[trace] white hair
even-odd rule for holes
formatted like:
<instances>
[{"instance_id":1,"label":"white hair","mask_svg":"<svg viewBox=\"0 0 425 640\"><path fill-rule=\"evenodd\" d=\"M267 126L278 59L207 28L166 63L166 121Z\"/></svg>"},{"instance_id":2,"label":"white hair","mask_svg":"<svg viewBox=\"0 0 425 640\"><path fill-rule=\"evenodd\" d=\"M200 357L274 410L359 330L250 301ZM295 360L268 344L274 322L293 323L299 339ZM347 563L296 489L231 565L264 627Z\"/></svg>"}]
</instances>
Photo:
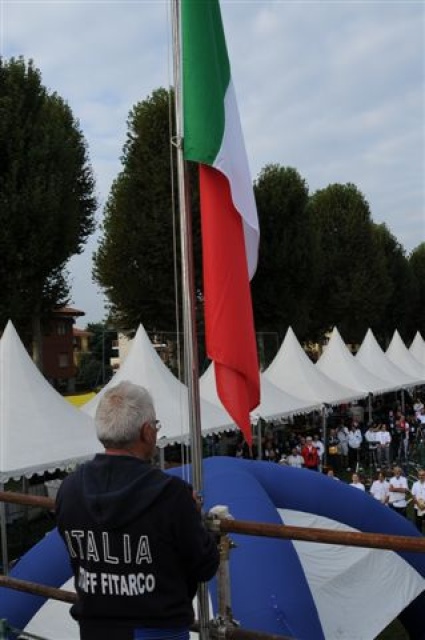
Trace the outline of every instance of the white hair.
<instances>
[{"instance_id":1,"label":"white hair","mask_svg":"<svg viewBox=\"0 0 425 640\"><path fill-rule=\"evenodd\" d=\"M129 381L124 381L106 391L100 400L95 415L96 435L105 448L123 448L135 442L139 437L140 429L143 424L155 421L156 416L152 396L144 387L134 384Z\"/></svg>"}]
</instances>

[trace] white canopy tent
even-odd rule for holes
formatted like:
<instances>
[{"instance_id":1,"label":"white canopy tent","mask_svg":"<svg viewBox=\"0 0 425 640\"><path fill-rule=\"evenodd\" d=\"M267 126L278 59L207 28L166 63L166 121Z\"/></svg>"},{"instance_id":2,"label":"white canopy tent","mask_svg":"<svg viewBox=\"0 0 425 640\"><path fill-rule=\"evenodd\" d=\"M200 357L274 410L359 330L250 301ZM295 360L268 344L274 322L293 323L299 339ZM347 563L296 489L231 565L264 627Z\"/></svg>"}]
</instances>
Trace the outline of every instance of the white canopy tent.
<instances>
[{"instance_id":1,"label":"white canopy tent","mask_svg":"<svg viewBox=\"0 0 425 640\"><path fill-rule=\"evenodd\" d=\"M290 326L278 353L262 376L268 380L280 389L290 394L295 393L310 403L323 404L338 404L348 402L365 396L365 392L346 387L332 379L316 368L301 346Z\"/></svg>"},{"instance_id":2,"label":"white canopy tent","mask_svg":"<svg viewBox=\"0 0 425 640\"><path fill-rule=\"evenodd\" d=\"M352 355L343 341L336 327L335 327L332 332L329 342L315 366L321 371L332 379L352 388L362 391L366 394L378 394L388 392L398 387L396 385L390 384L379 377L374 375L367 369Z\"/></svg>"},{"instance_id":3,"label":"white canopy tent","mask_svg":"<svg viewBox=\"0 0 425 640\"><path fill-rule=\"evenodd\" d=\"M414 357L418 361L425 366L425 342L418 330L414 339L409 349L409 351Z\"/></svg>"},{"instance_id":4,"label":"white canopy tent","mask_svg":"<svg viewBox=\"0 0 425 640\"><path fill-rule=\"evenodd\" d=\"M70 404L51 386L39 371L28 354L10 320L0 341L0 485L12 478L16 479L59 469L65 469L91 457L102 448L96 437L93 419Z\"/></svg>"},{"instance_id":5,"label":"white canopy tent","mask_svg":"<svg viewBox=\"0 0 425 640\"><path fill-rule=\"evenodd\" d=\"M39 371L28 354L10 320L0 341L0 488L10 479L28 478L48 471L65 470L92 457L103 449L96 437L93 419L89 416L83 414L69 403L50 385ZM8 552L5 503L1 502L0 507L0 514L2 557L4 572L8 572Z\"/></svg>"},{"instance_id":6,"label":"white canopy tent","mask_svg":"<svg viewBox=\"0 0 425 640\"><path fill-rule=\"evenodd\" d=\"M408 375L414 377L419 380L422 385L425 381L425 363L420 363L409 351L402 340L399 332L395 330L393 337L386 351L386 355L391 361Z\"/></svg>"},{"instance_id":7,"label":"white canopy tent","mask_svg":"<svg viewBox=\"0 0 425 640\"><path fill-rule=\"evenodd\" d=\"M311 403L287 393L279 389L262 375L260 375L260 385L261 401L260 405L253 410L252 416L260 416L266 419L271 419L283 417L294 414L307 413L317 408L317 404ZM216 390L216 386L214 366L211 364L200 378L200 393L201 397L218 406L222 406Z\"/></svg>"},{"instance_id":8,"label":"white canopy tent","mask_svg":"<svg viewBox=\"0 0 425 640\"><path fill-rule=\"evenodd\" d=\"M399 388L409 388L421 383L419 380L405 373L388 358L382 350L377 341L371 329L369 328L361 345L355 357L362 365L372 373L378 372L378 376L390 384L396 385Z\"/></svg>"},{"instance_id":9,"label":"white canopy tent","mask_svg":"<svg viewBox=\"0 0 425 640\"><path fill-rule=\"evenodd\" d=\"M130 350L124 362L107 385L91 400L81 407L82 411L94 417L100 399L107 390L122 381L127 380L147 388L153 396L157 417L161 421L162 428L159 434L158 446L180 442L189 443L189 421L188 388L176 378L163 362L155 350L144 328L141 324L131 344ZM203 435L237 428L232 419L223 409L205 400L201 400L201 427Z\"/></svg>"}]
</instances>

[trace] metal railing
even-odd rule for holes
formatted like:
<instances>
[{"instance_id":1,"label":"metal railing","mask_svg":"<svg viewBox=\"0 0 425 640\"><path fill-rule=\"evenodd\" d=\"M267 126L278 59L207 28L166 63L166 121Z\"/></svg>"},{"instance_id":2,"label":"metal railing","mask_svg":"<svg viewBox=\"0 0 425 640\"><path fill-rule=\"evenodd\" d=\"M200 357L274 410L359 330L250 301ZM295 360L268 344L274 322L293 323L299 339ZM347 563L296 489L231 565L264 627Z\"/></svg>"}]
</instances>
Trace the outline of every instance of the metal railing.
<instances>
[{"instance_id":1,"label":"metal railing","mask_svg":"<svg viewBox=\"0 0 425 640\"><path fill-rule=\"evenodd\" d=\"M220 536L220 566L218 574L218 616L209 623L209 637L233 640L291 640L286 636L276 635L241 629L233 619L231 608L228 575L229 554L233 545L227 534L231 533L339 545L421 553L425 553L425 538L375 533L336 531L325 529L242 521L210 515L206 519L207 526L213 532ZM0 586L17 590L72 604L78 599L76 593L0 574ZM51 511L55 511L55 502L52 498L4 491L0 491L0 502L41 507ZM190 628L194 631L199 631L199 625L196 621Z\"/></svg>"}]
</instances>

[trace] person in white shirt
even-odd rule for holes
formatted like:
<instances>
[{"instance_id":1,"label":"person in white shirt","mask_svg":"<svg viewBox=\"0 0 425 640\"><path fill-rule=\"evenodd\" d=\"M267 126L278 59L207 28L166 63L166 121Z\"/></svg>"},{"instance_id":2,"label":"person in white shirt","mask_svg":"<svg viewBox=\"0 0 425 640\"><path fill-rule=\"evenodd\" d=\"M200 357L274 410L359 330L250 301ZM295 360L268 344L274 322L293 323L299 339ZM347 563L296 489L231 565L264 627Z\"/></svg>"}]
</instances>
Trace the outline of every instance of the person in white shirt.
<instances>
[{"instance_id":1,"label":"person in white shirt","mask_svg":"<svg viewBox=\"0 0 425 640\"><path fill-rule=\"evenodd\" d=\"M357 473L353 473L352 476L352 481L349 486L351 486L362 491L365 491L365 487L363 483L359 481L361 480L360 479Z\"/></svg>"},{"instance_id":2,"label":"person in white shirt","mask_svg":"<svg viewBox=\"0 0 425 640\"><path fill-rule=\"evenodd\" d=\"M377 453L378 448L377 435L378 427L375 427L373 423L368 426L368 428L364 435L365 440L367 444L368 456L368 466L376 468L380 466Z\"/></svg>"},{"instance_id":3,"label":"person in white shirt","mask_svg":"<svg viewBox=\"0 0 425 640\"><path fill-rule=\"evenodd\" d=\"M303 456L299 453L297 448L295 447L294 447L291 454L287 456L286 460L286 464L292 467L298 468L302 468L304 465L304 460Z\"/></svg>"},{"instance_id":4,"label":"person in white shirt","mask_svg":"<svg viewBox=\"0 0 425 640\"><path fill-rule=\"evenodd\" d=\"M389 506L395 511L405 517L407 516L406 510L407 508L407 504L406 495L409 491L407 479L402 475L402 471L400 467L396 466L394 469L394 474L389 483Z\"/></svg>"},{"instance_id":5,"label":"person in white shirt","mask_svg":"<svg viewBox=\"0 0 425 640\"><path fill-rule=\"evenodd\" d=\"M322 469L323 459L325 448L323 443L319 438L319 437L316 433L313 437L313 445L317 450L319 457L319 471L323 470Z\"/></svg>"},{"instance_id":6,"label":"person in white shirt","mask_svg":"<svg viewBox=\"0 0 425 640\"><path fill-rule=\"evenodd\" d=\"M390 449L392 438L385 424L380 425L380 430L375 433L376 442L377 442L378 463L380 467L387 466L389 467L390 463Z\"/></svg>"},{"instance_id":7,"label":"person in white shirt","mask_svg":"<svg viewBox=\"0 0 425 640\"><path fill-rule=\"evenodd\" d=\"M357 470L360 462L360 449L363 438L361 431L357 423L353 422L348 434L348 448L349 468L352 469Z\"/></svg>"},{"instance_id":8,"label":"person in white shirt","mask_svg":"<svg viewBox=\"0 0 425 640\"><path fill-rule=\"evenodd\" d=\"M413 497L414 506L415 514L415 524L418 529L422 534L423 528L423 524L425 520L425 469L419 469L418 474L418 480L414 482L411 492Z\"/></svg>"},{"instance_id":9,"label":"person in white shirt","mask_svg":"<svg viewBox=\"0 0 425 640\"><path fill-rule=\"evenodd\" d=\"M342 461L342 466L347 468L348 464L348 429L343 423L338 427L337 436L340 444L340 448Z\"/></svg>"},{"instance_id":10,"label":"person in white shirt","mask_svg":"<svg viewBox=\"0 0 425 640\"><path fill-rule=\"evenodd\" d=\"M374 498L382 503L387 506L389 498L389 482L387 481L383 472L379 472L376 480L372 484L370 491L370 493Z\"/></svg>"}]
</instances>

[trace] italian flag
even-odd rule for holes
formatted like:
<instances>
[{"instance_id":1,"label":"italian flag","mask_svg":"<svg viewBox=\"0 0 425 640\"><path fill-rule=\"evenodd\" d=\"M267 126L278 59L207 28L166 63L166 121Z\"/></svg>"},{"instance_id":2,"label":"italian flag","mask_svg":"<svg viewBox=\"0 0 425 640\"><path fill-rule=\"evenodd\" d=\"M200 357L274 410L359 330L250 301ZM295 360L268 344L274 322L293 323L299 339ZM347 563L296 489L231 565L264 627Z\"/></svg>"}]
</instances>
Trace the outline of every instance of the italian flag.
<instances>
[{"instance_id":1,"label":"italian flag","mask_svg":"<svg viewBox=\"0 0 425 640\"><path fill-rule=\"evenodd\" d=\"M246 440L251 445L250 411L257 407L260 401L259 369L249 281L255 273L257 263L259 239L259 226L251 179L232 79L218 0L181 0L183 87L184 159L199 163L206 337L207 354L214 362L217 392L223 405L244 434Z\"/></svg>"}]
</instances>

